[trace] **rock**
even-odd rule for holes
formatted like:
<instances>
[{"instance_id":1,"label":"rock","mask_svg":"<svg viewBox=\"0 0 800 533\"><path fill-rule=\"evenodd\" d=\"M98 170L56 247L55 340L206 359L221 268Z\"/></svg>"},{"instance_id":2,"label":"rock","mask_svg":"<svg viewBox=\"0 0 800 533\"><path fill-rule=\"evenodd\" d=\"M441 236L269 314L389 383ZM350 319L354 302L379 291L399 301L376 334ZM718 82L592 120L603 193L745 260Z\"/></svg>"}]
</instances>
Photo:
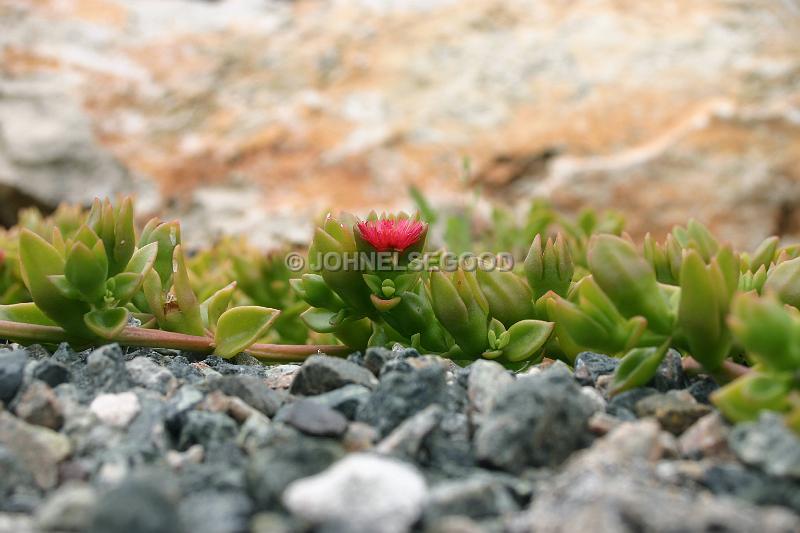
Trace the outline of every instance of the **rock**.
<instances>
[{"instance_id":1,"label":"rock","mask_svg":"<svg viewBox=\"0 0 800 533\"><path fill-rule=\"evenodd\" d=\"M267 367L267 368L264 378L266 384L270 389L277 390L286 390L290 389L295 376L301 367L299 366L301 365L290 364L286 365L276 365Z\"/></svg>"},{"instance_id":2,"label":"rock","mask_svg":"<svg viewBox=\"0 0 800 533\"><path fill-rule=\"evenodd\" d=\"M592 352L580 352L576 358L574 368L574 378L582 385L594 386L598 377L605 375L612 375L619 365L620 360L606 355Z\"/></svg>"},{"instance_id":3,"label":"rock","mask_svg":"<svg viewBox=\"0 0 800 533\"><path fill-rule=\"evenodd\" d=\"M518 507L508 490L499 482L489 476L478 474L467 478L450 481L438 484L431 489L425 505L424 516L428 524L447 516L460 516L480 520L516 512Z\"/></svg>"},{"instance_id":4,"label":"rock","mask_svg":"<svg viewBox=\"0 0 800 533\"><path fill-rule=\"evenodd\" d=\"M219 390L230 396L234 396L239 398L252 407L265 415L270 417L274 416L283 401L283 395L269 388L263 379L258 377L247 375L227 375L218 380L213 383L212 388Z\"/></svg>"},{"instance_id":5,"label":"rock","mask_svg":"<svg viewBox=\"0 0 800 533\"><path fill-rule=\"evenodd\" d=\"M590 401L580 392L580 388L568 372L556 368L547 370L538 375L518 379L501 393L484 423L475 434L475 447L477 458L484 463L509 471L518 471L527 466L555 466L564 461L572 452L589 444L593 438L588 430L588 420L594 410Z\"/></svg>"},{"instance_id":6,"label":"rock","mask_svg":"<svg viewBox=\"0 0 800 533\"><path fill-rule=\"evenodd\" d=\"M469 372L467 383L467 392L473 424L480 425L485 414L491 411L498 396L503 389L514 381L513 375L497 362L488 360L479 360L468 366Z\"/></svg>"},{"instance_id":7,"label":"rock","mask_svg":"<svg viewBox=\"0 0 800 533\"><path fill-rule=\"evenodd\" d=\"M710 405L710 395L720 387L711 377L703 377L694 381L687 389L691 395L695 398L698 403Z\"/></svg>"},{"instance_id":8,"label":"rock","mask_svg":"<svg viewBox=\"0 0 800 533\"><path fill-rule=\"evenodd\" d=\"M51 494L44 504L36 511L36 524L42 531L69 531L82 532L88 528L95 512L98 496L95 490L90 485L82 483L64 484Z\"/></svg>"},{"instance_id":9,"label":"rock","mask_svg":"<svg viewBox=\"0 0 800 533\"><path fill-rule=\"evenodd\" d=\"M322 529L333 528L355 532L393 533L407 531L420 516L428 491L424 479L413 466L394 460L366 454L351 454L319 474L296 481L287 487L283 497L283 503L295 516L304 518Z\"/></svg>"},{"instance_id":10,"label":"rock","mask_svg":"<svg viewBox=\"0 0 800 533\"><path fill-rule=\"evenodd\" d=\"M7 404L14 398L22 382L24 370L28 359L25 350L19 350L0 352L0 401Z\"/></svg>"},{"instance_id":11,"label":"rock","mask_svg":"<svg viewBox=\"0 0 800 533\"><path fill-rule=\"evenodd\" d=\"M247 418L241 426L238 434L236 440L237 445L244 450L251 456L256 454L262 446L264 446L269 442L271 421L267 417L258 412Z\"/></svg>"},{"instance_id":12,"label":"rock","mask_svg":"<svg viewBox=\"0 0 800 533\"><path fill-rule=\"evenodd\" d=\"M415 358L420 356L416 349L404 347L400 344L395 344L391 350L384 347L371 347L367 349L363 357L358 357L359 363L371 371L374 375L379 376L382 371L384 366L388 363L398 361L403 361L409 358ZM353 360L352 356L356 354L352 354L348 359Z\"/></svg>"},{"instance_id":13,"label":"rock","mask_svg":"<svg viewBox=\"0 0 800 533\"><path fill-rule=\"evenodd\" d=\"M170 371L166 368L157 364L149 358L145 356L139 356L124 364L133 383L146 388L157 391L165 395L173 391L178 385L177 381Z\"/></svg>"},{"instance_id":14,"label":"rock","mask_svg":"<svg viewBox=\"0 0 800 533\"><path fill-rule=\"evenodd\" d=\"M117 394L101 394L96 397L90 405L90 409L98 418L101 422L110 426L123 428L128 426L139 413L141 409L139 399L135 393L131 392L122 392Z\"/></svg>"},{"instance_id":15,"label":"rock","mask_svg":"<svg viewBox=\"0 0 800 533\"><path fill-rule=\"evenodd\" d=\"M669 349L657 370L652 382L652 386L659 391L664 392L675 389L683 389L686 385L686 376L683 370L682 359L680 353L673 349Z\"/></svg>"},{"instance_id":16,"label":"rock","mask_svg":"<svg viewBox=\"0 0 800 533\"><path fill-rule=\"evenodd\" d=\"M594 412L605 412L606 406L607 405L606 401L602 395L598 390L591 386L583 386L580 390L582 395L588 399L591 403Z\"/></svg>"},{"instance_id":17,"label":"rock","mask_svg":"<svg viewBox=\"0 0 800 533\"><path fill-rule=\"evenodd\" d=\"M282 514L275 512L260 512L253 516L250 525L250 529L251 533L295 533L303 529L296 521Z\"/></svg>"},{"instance_id":18,"label":"rock","mask_svg":"<svg viewBox=\"0 0 800 533\"><path fill-rule=\"evenodd\" d=\"M291 387L291 392L294 394L310 396L334 390L349 384L355 384L362 385L373 390L377 385L377 380L370 371L351 362L343 359L321 355L308 357L297 373Z\"/></svg>"},{"instance_id":19,"label":"rock","mask_svg":"<svg viewBox=\"0 0 800 533\"><path fill-rule=\"evenodd\" d=\"M713 412L699 419L680 436L679 441L680 449L683 455L690 458L715 457L729 453L728 440L730 429L718 412Z\"/></svg>"},{"instance_id":20,"label":"rock","mask_svg":"<svg viewBox=\"0 0 800 533\"><path fill-rule=\"evenodd\" d=\"M40 533L34 525L32 517L19 513L8 513L0 512L0 531L18 533Z\"/></svg>"},{"instance_id":21,"label":"rock","mask_svg":"<svg viewBox=\"0 0 800 533\"><path fill-rule=\"evenodd\" d=\"M651 395L638 401L635 406L636 414L641 417L652 416L656 418L664 429L678 436L696 421L710 412L710 407L697 403L688 391L682 390L680 391L672 391L662 394Z\"/></svg>"},{"instance_id":22,"label":"rock","mask_svg":"<svg viewBox=\"0 0 800 533\"><path fill-rule=\"evenodd\" d=\"M348 422L344 415L333 409L305 399L299 399L282 408L276 417L276 420L284 422L307 434L326 437L339 437L346 431Z\"/></svg>"},{"instance_id":23,"label":"rock","mask_svg":"<svg viewBox=\"0 0 800 533\"><path fill-rule=\"evenodd\" d=\"M166 420L169 427L175 431L178 432L182 423L184 422L186 413L203 401L204 397L203 393L192 385L183 385L169 400L166 409Z\"/></svg>"},{"instance_id":24,"label":"rock","mask_svg":"<svg viewBox=\"0 0 800 533\"><path fill-rule=\"evenodd\" d=\"M196 533L236 533L248 531L249 516L252 508L252 503L245 494L237 493L220 493L212 491L205 491L188 495L180 502L179 513L185 531Z\"/></svg>"},{"instance_id":25,"label":"rock","mask_svg":"<svg viewBox=\"0 0 800 533\"><path fill-rule=\"evenodd\" d=\"M607 413L618 418L625 420L632 420L636 418L635 407L638 401L658 392L654 389L646 387L640 387L629 390L619 394L610 399L607 406Z\"/></svg>"},{"instance_id":26,"label":"rock","mask_svg":"<svg viewBox=\"0 0 800 533\"><path fill-rule=\"evenodd\" d=\"M790 508L796 513L800 515L800 482L787 478L778 478L767 475L758 470L745 467L737 463L713 464L703 469L697 481L715 494L732 496L759 505L778 505Z\"/></svg>"},{"instance_id":27,"label":"rock","mask_svg":"<svg viewBox=\"0 0 800 533\"><path fill-rule=\"evenodd\" d=\"M745 463L756 467L768 474L778 477L784 477L800 479L800 438L788 428L778 414L763 411L757 422L739 424L731 431L728 441L729 446L740 460Z\"/></svg>"},{"instance_id":28,"label":"rock","mask_svg":"<svg viewBox=\"0 0 800 533\"><path fill-rule=\"evenodd\" d=\"M233 442L238 432L238 428L235 422L225 414L200 411L188 411L185 423L182 427L178 444L179 449L185 449L195 444L200 444L207 450L212 447L219 446Z\"/></svg>"},{"instance_id":29,"label":"rock","mask_svg":"<svg viewBox=\"0 0 800 533\"><path fill-rule=\"evenodd\" d=\"M209 491L218 493L239 494L247 491L247 484L244 469L239 465L228 462L212 460L204 457L204 462L186 462L180 472L178 480L181 494L186 495Z\"/></svg>"},{"instance_id":30,"label":"rock","mask_svg":"<svg viewBox=\"0 0 800 533\"><path fill-rule=\"evenodd\" d=\"M41 504L41 491L36 482L32 473L16 455L4 445L0 444L0 513L10 512L15 513L31 513ZM0 526L0 531L4 531Z\"/></svg>"},{"instance_id":31,"label":"rock","mask_svg":"<svg viewBox=\"0 0 800 533\"><path fill-rule=\"evenodd\" d=\"M183 530L175 503L176 499L170 490L164 486L164 480L154 477L145 477L141 478L130 478L100 496L88 533L114 533L124 531L135 531L139 533L175 533Z\"/></svg>"},{"instance_id":32,"label":"rock","mask_svg":"<svg viewBox=\"0 0 800 533\"><path fill-rule=\"evenodd\" d=\"M69 382L71 378L71 374L67 366L51 359L46 359L39 362L33 370L32 377L45 383L53 388L63 383Z\"/></svg>"},{"instance_id":33,"label":"rock","mask_svg":"<svg viewBox=\"0 0 800 533\"><path fill-rule=\"evenodd\" d=\"M87 358L83 376L85 384L85 393L93 396L100 392L113 393L124 392L131 388L132 383L128 374L120 347L116 344L110 344L99 348L93 351Z\"/></svg>"},{"instance_id":34,"label":"rock","mask_svg":"<svg viewBox=\"0 0 800 533\"><path fill-rule=\"evenodd\" d=\"M172 358L166 366L166 367L174 377L188 384L196 384L204 379L203 373L193 366L185 356L181 355Z\"/></svg>"},{"instance_id":35,"label":"rock","mask_svg":"<svg viewBox=\"0 0 800 533\"><path fill-rule=\"evenodd\" d=\"M366 451L372 449L379 436L377 430L371 426L360 422L353 422L348 425L348 429L342 439L342 444L348 452L355 452Z\"/></svg>"},{"instance_id":36,"label":"rock","mask_svg":"<svg viewBox=\"0 0 800 533\"><path fill-rule=\"evenodd\" d=\"M333 439L307 436L292 428L283 424L273 424L266 439L261 444L258 453L254 454L247 466L246 472L248 493L256 503L256 509L263 510L274 509L280 502L280 497L286 487L293 481L317 474L342 457L345 452L341 445Z\"/></svg>"},{"instance_id":37,"label":"rock","mask_svg":"<svg viewBox=\"0 0 800 533\"><path fill-rule=\"evenodd\" d=\"M64 419L61 404L51 388L42 381L33 380L19 396L15 408L16 415L30 424L38 425L57 430L62 426Z\"/></svg>"},{"instance_id":38,"label":"rock","mask_svg":"<svg viewBox=\"0 0 800 533\"><path fill-rule=\"evenodd\" d=\"M404 421L376 446L375 451L382 454L393 455L406 460L414 460L421 449L423 442L434 429L442 420L445 411L439 404L432 404Z\"/></svg>"},{"instance_id":39,"label":"rock","mask_svg":"<svg viewBox=\"0 0 800 533\"><path fill-rule=\"evenodd\" d=\"M349 419L355 419L357 412L368 399L371 393L369 389L361 385L352 384L328 392L313 396L308 397L308 400L336 410Z\"/></svg>"},{"instance_id":40,"label":"rock","mask_svg":"<svg viewBox=\"0 0 800 533\"><path fill-rule=\"evenodd\" d=\"M662 455L659 446L661 430L653 419L623 424L588 449L578 453L567 462L562 470L539 486L531 508L510 530L514 532L534 530L538 532L577 531L591 531L601 533L643 531L727 531L744 533L751 531L789 532L800 526L800 518L786 511L775 509L763 509L738 501L712 498L706 493L687 486L666 485L655 472L655 461Z\"/></svg>"},{"instance_id":41,"label":"rock","mask_svg":"<svg viewBox=\"0 0 800 533\"><path fill-rule=\"evenodd\" d=\"M22 465L31 472L38 486L43 489L50 489L56 485L58 478L58 464L69 456L72 448L69 439L64 435L43 427L31 425L16 418L6 411L0 411L0 443L16 456Z\"/></svg>"},{"instance_id":42,"label":"rock","mask_svg":"<svg viewBox=\"0 0 800 533\"><path fill-rule=\"evenodd\" d=\"M446 387L445 374L440 366L429 366L424 368L407 372L384 372L379 383L378 387L365 404L359 409L356 419L376 427L382 436L386 436L404 420L425 408L433 403L445 404L447 392Z\"/></svg>"}]
</instances>

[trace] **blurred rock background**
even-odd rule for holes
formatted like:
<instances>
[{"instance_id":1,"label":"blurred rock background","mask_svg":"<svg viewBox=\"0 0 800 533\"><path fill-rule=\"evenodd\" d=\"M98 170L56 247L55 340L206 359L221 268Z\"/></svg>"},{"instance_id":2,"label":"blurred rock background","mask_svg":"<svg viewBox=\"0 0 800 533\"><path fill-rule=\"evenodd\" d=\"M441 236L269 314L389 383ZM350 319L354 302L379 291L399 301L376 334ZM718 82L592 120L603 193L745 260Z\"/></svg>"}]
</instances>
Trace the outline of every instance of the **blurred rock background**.
<instances>
[{"instance_id":1,"label":"blurred rock background","mask_svg":"<svg viewBox=\"0 0 800 533\"><path fill-rule=\"evenodd\" d=\"M568 212L588 206L623 209L635 237L650 229L660 234L693 215L739 246L751 246L769 233L800 237L800 1L796 0L391 0L218 0L0 0L0 223L10 224L19 205L52 206L60 200L87 202L94 196L134 191L141 209L179 217L193 228L184 234L197 240L221 231L244 232L265 246L282 237L301 241L309 234L311 219L330 207L364 212L371 208L409 208L408 184L417 184L435 202L456 206L478 188L484 197L524 210L530 198L544 196ZM468 176L461 170L466 157L470 162Z\"/></svg>"}]
</instances>

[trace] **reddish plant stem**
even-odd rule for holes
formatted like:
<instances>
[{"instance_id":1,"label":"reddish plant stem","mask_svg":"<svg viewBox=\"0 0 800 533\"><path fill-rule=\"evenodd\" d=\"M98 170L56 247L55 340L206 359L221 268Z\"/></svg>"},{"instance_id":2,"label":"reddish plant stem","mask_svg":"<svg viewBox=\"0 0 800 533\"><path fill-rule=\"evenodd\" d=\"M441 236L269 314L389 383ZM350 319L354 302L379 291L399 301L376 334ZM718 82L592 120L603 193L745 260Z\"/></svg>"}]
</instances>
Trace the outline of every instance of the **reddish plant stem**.
<instances>
[{"instance_id":1,"label":"reddish plant stem","mask_svg":"<svg viewBox=\"0 0 800 533\"><path fill-rule=\"evenodd\" d=\"M707 371L697 360L690 356L683 357L683 368L686 373L692 375L696 375L704 372L710 374L718 383L723 384L734 380L751 372L751 368L729 361L725 361L718 370L711 372Z\"/></svg>"},{"instance_id":2,"label":"reddish plant stem","mask_svg":"<svg viewBox=\"0 0 800 533\"><path fill-rule=\"evenodd\" d=\"M201 353L213 353L215 346L214 341L211 337L188 335L160 330L130 327L126 327L117 337L108 341L130 346L179 349ZM300 345L254 344L244 352L266 362L296 362L304 360L309 356L319 353L335 356L345 356L353 350L347 346L339 345ZM62 328L55 326L48 326L0 320L0 338L23 342L31 342L58 343L71 340Z\"/></svg>"}]
</instances>

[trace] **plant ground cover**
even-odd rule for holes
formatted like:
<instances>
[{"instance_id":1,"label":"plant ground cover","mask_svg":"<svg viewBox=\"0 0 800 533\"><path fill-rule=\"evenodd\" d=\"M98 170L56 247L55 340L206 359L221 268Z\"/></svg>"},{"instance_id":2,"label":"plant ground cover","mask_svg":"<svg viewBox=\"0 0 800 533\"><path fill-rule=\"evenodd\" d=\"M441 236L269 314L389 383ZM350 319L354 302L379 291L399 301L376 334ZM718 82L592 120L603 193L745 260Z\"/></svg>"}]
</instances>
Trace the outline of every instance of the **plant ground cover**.
<instances>
[{"instance_id":1,"label":"plant ground cover","mask_svg":"<svg viewBox=\"0 0 800 533\"><path fill-rule=\"evenodd\" d=\"M264 256L235 238L189 254L182 249L178 224L154 220L137 230L131 201L95 203L90 212L66 206L47 219L29 212L18 227L0 235L0 337L12 342L0 350L0 455L4 471L0 525L27 528L107 531L142 530L148 522L158 531L325 530L361 531L538 530L666 531L670 530L795 531L800 509L800 316L798 248L770 238L750 253L731 250L695 221L677 228L660 243L649 237L639 247L626 237L618 215L585 213L573 221L536 202L522 224L498 208L488 229L477 231L469 215L442 217L419 196L420 215L329 216L319 224L301 270L287 260L295 250ZM389 253L389 264L341 268L351 254ZM512 268L486 268L487 259L508 252ZM463 254L459 261L447 263L449 250ZM430 250L428 235L444 248Z\"/></svg>"}]
</instances>

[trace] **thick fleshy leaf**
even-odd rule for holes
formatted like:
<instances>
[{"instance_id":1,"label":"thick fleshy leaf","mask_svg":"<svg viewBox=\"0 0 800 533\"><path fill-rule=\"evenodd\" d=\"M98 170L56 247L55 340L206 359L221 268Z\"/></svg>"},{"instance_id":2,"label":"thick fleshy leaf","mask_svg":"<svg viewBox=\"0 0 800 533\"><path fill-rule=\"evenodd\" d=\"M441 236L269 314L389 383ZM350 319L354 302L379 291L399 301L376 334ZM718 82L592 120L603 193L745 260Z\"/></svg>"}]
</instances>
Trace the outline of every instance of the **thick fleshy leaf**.
<instances>
[{"instance_id":1,"label":"thick fleshy leaf","mask_svg":"<svg viewBox=\"0 0 800 533\"><path fill-rule=\"evenodd\" d=\"M324 309L314 308L310 308L301 314L300 317L307 326L314 331L321 333L330 333L335 331L337 327L333 322L337 314L336 312Z\"/></svg>"},{"instance_id":2,"label":"thick fleshy leaf","mask_svg":"<svg viewBox=\"0 0 800 533\"><path fill-rule=\"evenodd\" d=\"M119 305L123 305L130 301L134 295L142 286L145 276L134 272L121 272L109 280L109 288L117 301Z\"/></svg>"},{"instance_id":3,"label":"thick fleshy leaf","mask_svg":"<svg viewBox=\"0 0 800 533\"><path fill-rule=\"evenodd\" d=\"M205 330L198 300L191 286L181 245L177 245L174 250L173 265L173 292L178 309L167 310L167 321L171 330L192 335L203 335Z\"/></svg>"},{"instance_id":4,"label":"thick fleshy leaf","mask_svg":"<svg viewBox=\"0 0 800 533\"><path fill-rule=\"evenodd\" d=\"M51 275L47 278L63 297L73 300L85 301L86 299L81 292L68 281L65 275Z\"/></svg>"},{"instance_id":5,"label":"thick fleshy leaf","mask_svg":"<svg viewBox=\"0 0 800 533\"><path fill-rule=\"evenodd\" d=\"M54 326L58 325L48 317L32 302L26 302L17 304L5 305L0 305L0 320L40 325Z\"/></svg>"},{"instance_id":6,"label":"thick fleshy leaf","mask_svg":"<svg viewBox=\"0 0 800 533\"><path fill-rule=\"evenodd\" d=\"M497 319L507 327L522 320L531 319L534 315L532 294L526 283L514 273L509 271L504 272L498 270L486 271L478 268L477 277L481 289L488 303L491 316Z\"/></svg>"},{"instance_id":7,"label":"thick fleshy leaf","mask_svg":"<svg viewBox=\"0 0 800 533\"><path fill-rule=\"evenodd\" d=\"M158 253L158 242L154 242L143 246L134 253L125 268L125 271L138 274L144 276L150 268L152 268Z\"/></svg>"},{"instance_id":8,"label":"thick fleshy leaf","mask_svg":"<svg viewBox=\"0 0 800 533\"><path fill-rule=\"evenodd\" d=\"M220 316L216 326L215 339L216 347L214 353L225 358L229 358L241 352L265 335L270 326L280 313L280 311L269 308L254 306L242 306L229 309Z\"/></svg>"},{"instance_id":9,"label":"thick fleshy leaf","mask_svg":"<svg viewBox=\"0 0 800 533\"><path fill-rule=\"evenodd\" d=\"M749 270L754 273L761 267L769 268L774 259L780 239L776 236L773 236L766 239L757 247L749 261Z\"/></svg>"},{"instance_id":10,"label":"thick fleshy leaf","mask_svg":"<svg viewBox=\"0 0 800 533\"><path fill-rule=\"evenodd\" d=\"M76 242L68 252L65 267L65 276L70 285L79 291L87 302L95 302L103 298L105 294L106 277L108 272L106 260L100 258L82 242ZM102 250L102 242L98 241L97 246Z\"/></svg>"},{"instance_id":11,"label":"thick fleshy leaf","mask_svg":"<svg viewBox=\"0 0 800 533\"><path fill-rule=\"evenodd\" d=\"M784 261L769 270L763 289L765 293L774 293L783 303L788 304L800 309L800 257L790 260Z\"/></svg>"},{"instance_id":12,"label":"thick fleshy leaf","mask_svg":"<svg viewBox=\"0 0 800 533\"><path fill-rule=\"evenodd\" d=\"M166 287L170 285L172 277L173 260L175 247L180 244L181 239L180 226L177 221L166 223L159 223L157 219L152 219L146 226L140 239L140 246L145 247L146 244L157 243L157 252L153 267L158 274L160 278L162 286Z\"/></svg>"},{"instance_id":13,"label":"thick fleshy leaf","mask_svg":"<svg viewBox=\"0 0 800 533\"><path fill-rule=\"evenodd\" d=\"M129 315L129 311L122 307L108 309L91 311L84 316L84 320L88 328L94 333L102 338L112 340L122 331L127 324Z\"/></svg>"},{"instance_id":14,"label":"thick fleshy leaf","mask_svg":"<svg viewBox=\"0 0 800 533\"><path fill-rule=\"evenodd\" d=\"M790 408L789 395L791 388L791 376L787 374L769 374L753 373L742 377L714 392L710 398L727 419L737 423L757 419L760 412L764 410L777 411L786 411Z\"/></svg>"},{"instance_id":15,"label":"thick fleshy leaf","mask_svg":"<svg viewBox=\"0 0 800 533\"><path fill-rule=\"evenodd\" d=\"M165 303L163 289L160 276L153 268L145 276L142 287L143 293L148 305L150 311L156 318L159 324L163 325L166 321L165 310Z\"/></svg>"},{"instance_id":16,"label":"thick fleshy leaf","mask_svg":"<svg viewBox=\"0 0 800 533\"><path fill-rule=\"evenodd\" d=\"M634 348L624 355L614 374L611 390L611 395L615 395L630 389L646 385L655 375L670 345L666 343L659 347L648 347Z\"/></svg>"},{"instance_id":17,"label":"thick fleshy leaf","mask_svg":"<svg viewBox=\"0 0 800 533\"><path fill-rule=\"evenodd\" d=\"M596 282L614 303L617 309L628 318L639 315L646 318L650 329L659 333L671 333L673 322L665 298L659 289L654 271L647 261L638 255L633 245L624 239L610 235L595 235L590 242L588 253L589 267Z\"/></svg>"},{"instance_id":18,"label":"thick fleshy leaf","mask_svg":"<svg viewBox=\"0 0 800 533\"><path fill-rule=\"evenodd\" d=\"M67 298L60 293L47 277L53 275L61 275L64 271L64 260L55 248L38 235L24 228L19 235L19 250L21 274L29 290L33 300L42 312L72 335L85 338L92 337L91 333L83 322L83 315L90 309L87 303Z\"/></svg>"},{"instance_id":19,"label":"thick fleshy leaf","mask_svg":"<svg viewBox=\"0 0 800 533\"><path fill-rule=\"evenodd\" d=\"M732 315L730 321L730 327L739 343L744 347L749 356L769 368L775 370L793 371L800 368L800 320L790 314L780 303L769 297L759 298L751 293L739 295L734 302Z\"/></svg>"},{"instance_id":20,"label":"thick fleshy leaf","mask_svg":"<svg viewBox=\"0 0 800 533\"><path fill-rule=\"evenodd\" d=\"M530 359L539 353L553 332L554 328L554 323L536 320L524 320L512 325L508 330L509 339L507 345L502 349L504 358L512 362L517 362Z\"/></svg>"},{"instance_id":21,"label":"thick fleshy leaf","mask_svg":"<svg viewBox=\"0 0 800 533\"><path fill-rule=\"evenodd\" d=\"M227 310L236 287L236 282L233 282L217 291L201 304L201 315L204 323L207 328L214 332L215 328L220 316Z\"/></svg>"},{"instance_id":22,"label":"thick fleshy leaf","mask_svg":"<svg viewBox=\"0 0 800 533\"><path fill-rule=\"evenodd\" d=\"M312 306L322 308L337 310L341 309L345 305L342 301L327 285L321 275L308 273L303 275L300 281L303 293L301 297Z\"/></svg>"},{"instance_id":23,"label":"thick fleshy leaf","mask_svg":"<svg viewBox=\"0 0 800 533\"><path fill-rule=\"evenodd\" d=\"M113 258L113 269L111 266L109 271L113 274L121 272L129 262L136 249L136 240L134 224L134 214L133 201L131 197L125 197L122 202L115 211L114 224L114 246L111 255Z\"/></svg>"}]
</instances>

